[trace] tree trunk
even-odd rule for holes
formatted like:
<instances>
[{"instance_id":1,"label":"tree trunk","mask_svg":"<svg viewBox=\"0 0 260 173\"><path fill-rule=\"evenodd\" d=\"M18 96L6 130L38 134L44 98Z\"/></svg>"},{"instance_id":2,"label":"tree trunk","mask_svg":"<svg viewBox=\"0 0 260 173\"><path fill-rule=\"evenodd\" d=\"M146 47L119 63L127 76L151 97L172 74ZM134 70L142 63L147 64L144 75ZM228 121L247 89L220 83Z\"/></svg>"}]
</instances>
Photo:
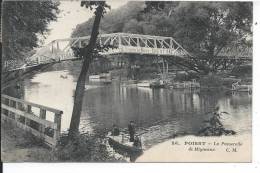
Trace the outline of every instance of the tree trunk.
<instances>
[{"instance_id":1,"label":"tree trunk","mask_svg":"<svg viewBox=\"0 0 260 173\"><path fill-rule=\"evenodd\" d=\"M89 43L87 47L83 49L85 49L85 51L81 51L85 54L83 55L84 59L82 67L77 83L74 98L74 102L72 115L70 124L69 133L69 139L73 139L78 135L79 131L80 118L82 109L83 97L84 96L85 84L87 74L90 64L92 60L92 52L95 46L98 34L99 26L103 13L103 9L102 5L101 5L97 7L95 14L95 18Z\"/></svg>"}]
</instances>

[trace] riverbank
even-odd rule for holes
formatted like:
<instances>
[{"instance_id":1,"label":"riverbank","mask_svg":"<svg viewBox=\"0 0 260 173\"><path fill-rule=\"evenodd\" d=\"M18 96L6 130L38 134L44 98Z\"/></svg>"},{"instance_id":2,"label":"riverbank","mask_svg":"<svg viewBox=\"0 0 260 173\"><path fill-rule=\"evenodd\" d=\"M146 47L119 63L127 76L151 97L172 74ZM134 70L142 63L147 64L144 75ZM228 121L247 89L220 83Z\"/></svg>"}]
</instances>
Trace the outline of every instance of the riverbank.
<instances>
[{"instance_id":1,"label":"riverbank","mask_svg":"<svg viewBox=\"0 0 260 173\"><path fill-rule=\"evenodd\" d=\"M72 143L65 145L64 138L60 141L61 143L56 148L52 149L43 144L43 141L35 137L31 134L19 128L8 122L4 122L2 119L1 124L1 161L6 163L7 162L126 162L125 158L120 155L116 154L111 148L103 144L100 139L94 136L86 136L82 135L76 140Z\"/></svg>"},{"instance_id":2,"label":"riverbank","mask_svg":"<svg viewBox=\"0 0 260 173\"><path fill-rule=\"evenodd\" d=\"M216 136L208 137L202 137L189 135L168 140L162 143L158 144L144 152L144 154L137 159L136 162L251 162L251 135L247 134L243 135L225 136L214 137Z\"/></svg>"},{"instance_id":3,"label":"riverbank","mask_svg":"<svg viewBox=\"0 0 260 173\"><path fill-rule=\"evenodd\" d=\"M1 121L1 161L4 162L47 162L56 160L51 150L45 146L37 139L35 137L19 128L14 126L10 123L5 122Z\"/></svg>"}]
</instances>

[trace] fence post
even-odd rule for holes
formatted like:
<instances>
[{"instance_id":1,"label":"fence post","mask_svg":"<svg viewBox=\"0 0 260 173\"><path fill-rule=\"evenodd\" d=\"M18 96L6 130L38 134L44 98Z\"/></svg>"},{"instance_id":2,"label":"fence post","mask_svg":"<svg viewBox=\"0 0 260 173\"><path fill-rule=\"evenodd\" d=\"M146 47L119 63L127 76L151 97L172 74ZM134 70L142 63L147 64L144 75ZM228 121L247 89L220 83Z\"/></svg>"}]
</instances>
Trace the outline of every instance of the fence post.
<instances>
[{"instance_id":1,"label":"fence post","mask_svg":"<svg viewBox=\"0 0 260 173\"><path fill-rule=\"evenodd\" d=\"M5 104L8 106L10 106L10 100L7 98L5 98ZM10 115L10 111L8 110L7 109L7 114L5 115L9 116Z\"/></svg>"},{"instance_id":2,"label":"fence post","mask_svg":"<svg viewBox=\"0 0 260 173\"><path fill-rule=\"evenodd\" d=\"M39 124L39 131L41 134L44 140L45 129L45 125L41 124ZM40 109L40 118L45 120L46 118L46 110L44 109Z\"/></svg>"},{"instance_id":3,"label":"fence post","mask_svg":"<svg viewBox=\"0 0 260 173\"><path fill-rule=\"evenodd\" d=\"M58 141L60 137L61 125L61 118L62 112L58 113L55 113L54 122L55 123L57 124L57 128L55 129L53 138L57 141Z\"/></svg>"},{"instance_id":4,"label":"fence post","mask_svg":"<svg viewBox=\"0 0 260 173\"><path fill-rule=\"evenodd\" d=\"M20 115L19 115L15 113L14 112L14 117L15 123L18 127L18 123L16 123L20 121L19 120ZM18 106L18 103L17 102L13 100L13 106L16 110Z\"/></svg>"},{"instance_id":5,"label":"fence post","mask_svg":"<svg viewBox=\"0 0 260 173\"><path fill-rule=\"evenodd\" d=\"M27 113L31 113L32 112L31 107L31 105L27 105L26 107L26 111ZM30 119L29 119L25 117L25 125L28 126L30 125Z\"/></svg>"}]
</instances>

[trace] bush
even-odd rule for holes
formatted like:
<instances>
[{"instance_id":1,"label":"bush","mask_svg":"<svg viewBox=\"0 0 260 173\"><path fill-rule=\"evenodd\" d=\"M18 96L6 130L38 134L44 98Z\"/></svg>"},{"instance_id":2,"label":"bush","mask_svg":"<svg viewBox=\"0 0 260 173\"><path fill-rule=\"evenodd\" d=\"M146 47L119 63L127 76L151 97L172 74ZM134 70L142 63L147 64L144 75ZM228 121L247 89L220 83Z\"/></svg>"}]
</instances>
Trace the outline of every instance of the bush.
<instances>
[{"instance_id":1,"label":"bush","mask_svg":"<svg viewBox=\"0 0 260 173\"><path fill-rule=\"evenodd\" d=\"M241 66L238 66L232 69L231 75L242 77L247 76L252 76L252 65L245 65Z\"/></svg>"},{"instance_id":2,"label":"bush","mask_svg":"<svg viewBox=\"0 0 260 173\"><path fill-rule=\"evenodd\" d=\"M188 72L179 72L175 75L177 76L173 79L176 81L181 81L179 82L186 81L191 81L193 79L197 79L198 78L197 73L192 72L186 73Z\"/></svg>"},{"instance_id":3,"label":"bush","mask_svg":"<svg viewBox=\"0 0 260 173\"><path fill-rule=\"evenodd\" d=\"M223 85L223 81L221 77L218 76L213 74L210 74L201 78L200 79L199 81L201 86L204 87L209 87L207 88L214 87L221 87Z\"/></svg>"},{"instance_id":4,"label":"bush","mask_svg":"<svg viewBox=\"0 0 260 173\"><path fill-rule=\"evenodd\" d=\"M213 112L208 113L213 115L210 118L210 119L203 121L206 123L205 127L201 128L197 135L202 136L213 136L230 135L235 135L236 133L235 131L224 128L222 123L221 121L221 117L225 114L230 114L226 112L219 112L219 107L216 107Z\"/></svg>"},{"instance_id":5,"label":"bush","mask_svg":"<svg viewBox=\"0 0 260 173\"><path fill-rule=\"evenodd\" d=\"M222 80L222 84L227 87L230 88L232 87L232 84L240 81L240 79L232 78L223 78Z\"/></svg>"},{"instance_id":6,"label":"bush","mask_svg":"<svg viewBox=\"0 0 260 173\"><path fill-rule=\"evenodd\" d=\"M63 135L60 140L59 143L56 148L56 157L61 161L66 161L85 162L104 162L115 161L116 159L109 155L109 153L107 150L106 145L103 139L105 138L101 138L97 135L93 135L85 134L84 135L80 135L75 139L73 141L69 140L68 136L67 135Z\"/></svg>"}]
</instances>

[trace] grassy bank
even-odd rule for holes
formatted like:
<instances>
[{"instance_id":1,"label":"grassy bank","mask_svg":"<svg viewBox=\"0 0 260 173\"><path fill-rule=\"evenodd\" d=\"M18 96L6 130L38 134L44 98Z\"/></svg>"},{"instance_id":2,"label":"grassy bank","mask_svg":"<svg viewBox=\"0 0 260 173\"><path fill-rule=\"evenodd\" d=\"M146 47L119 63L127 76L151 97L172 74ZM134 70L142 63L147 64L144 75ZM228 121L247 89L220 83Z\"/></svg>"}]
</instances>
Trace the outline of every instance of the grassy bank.
<instances>
[{"instance_id":1,"label":"grassy bank","mask_svg":"<svg viewBox=\"0 0 260 173\"><path fill-rule=\"evenodd\" d=\"M4 162L116 162L126 162L123 158L116 157L110 153L112 151L108 151L107 147L104 143L104 136L100 135L91 135L85 134L81 135L76 139L72 142L68 141L67 135L63 135L56 148L52 149L46 146L43 141L35 137L31 134L17 127L11 123L7 122L1 121L1 160Z\"/></svg>"},{"instance_id":2,"label":"grassy bank","mask_svg":"<svg viewBox=\"0 0 260 173\"><path fill-rule=\"evenodd\" d=\"M47 146L43 145L42 141L36 138L32 135L29 133L24 131L10 123L2 121L1 122L1 160L4 162L46 162L53 161L57 160L54 155L52 151Z\"/></svg>"}]
</instances>

